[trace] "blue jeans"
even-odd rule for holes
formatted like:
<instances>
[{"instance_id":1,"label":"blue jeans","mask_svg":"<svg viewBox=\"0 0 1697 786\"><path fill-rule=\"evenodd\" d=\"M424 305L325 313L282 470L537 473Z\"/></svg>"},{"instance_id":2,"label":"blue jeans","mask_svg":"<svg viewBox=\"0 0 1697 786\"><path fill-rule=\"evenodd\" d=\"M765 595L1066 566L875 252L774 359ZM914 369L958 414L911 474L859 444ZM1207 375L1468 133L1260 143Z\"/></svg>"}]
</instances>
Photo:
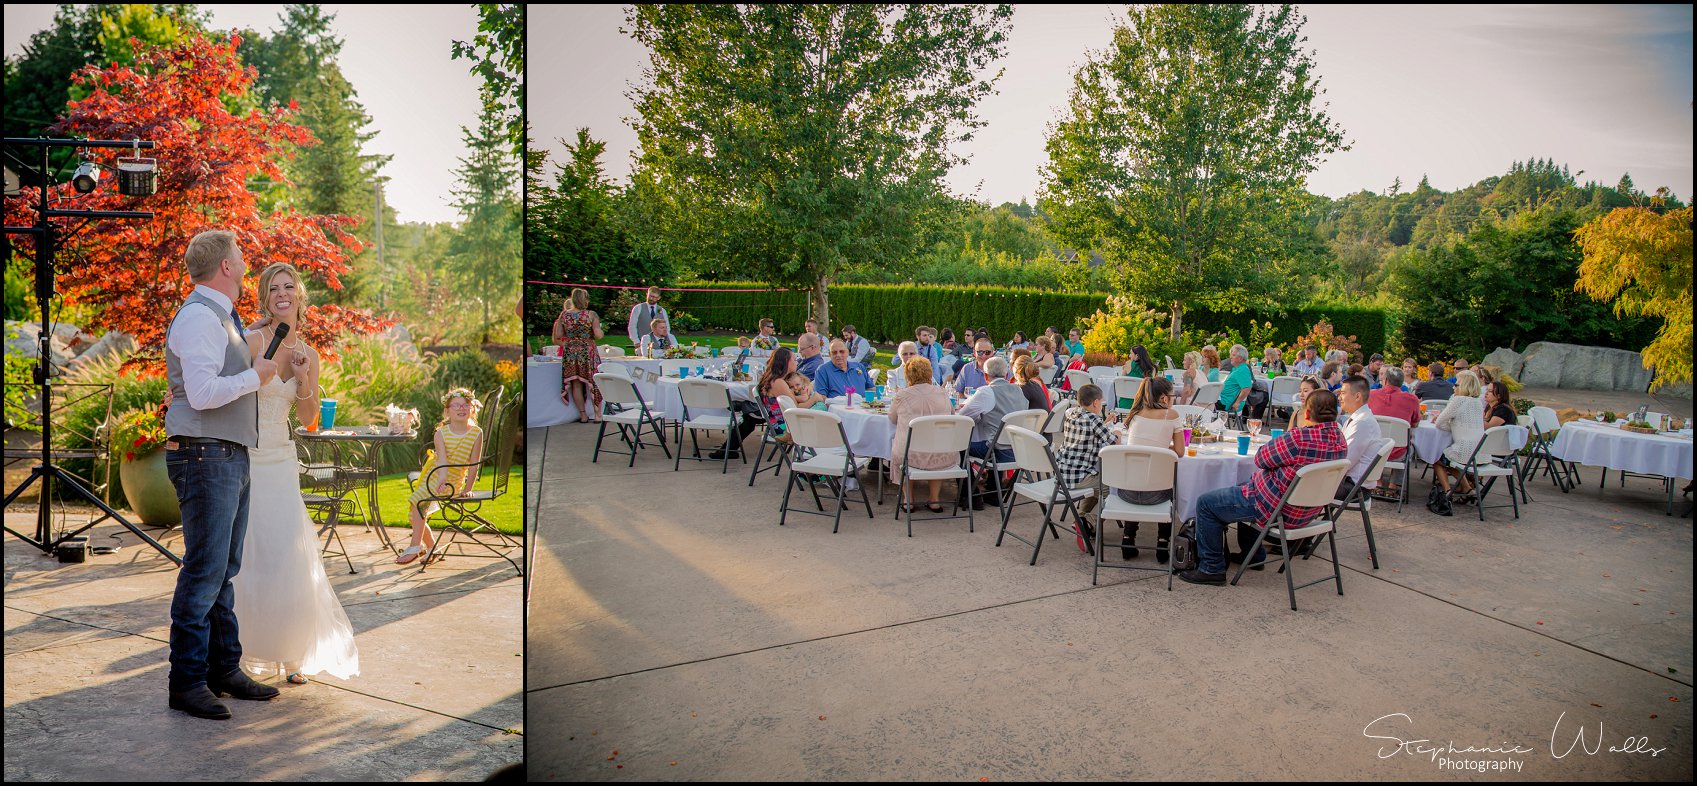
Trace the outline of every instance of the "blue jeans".
<instances>
[{"instance_id":1,"label":"blue jeans","mask_svg":"<svg viewBox=\"0 0 1697 786\"><path fill-rule=\"evenodd\" d=\"M1252 522L1260 520L1260 514L1237 485L1205 492L1198 500L1196 510L1196 531L1200 573L1221 574L1226 571L1224 532L1226 525L1232 522ZM1238 529L1239 549L1248 549L1259 533L1251 527L1241 525ZM1257 562L1265 558L1265 549L1258 549L1250 562Z\"/></svg>"},{"instance_id":2,"label":"blue jeans","mask_svg":"<svg viewBox=\"0 0 1697 786\"><path fill-rule=\"evenodd\" d=\"M969 455L974 458L985 459L988 455L988 441L973 440L969 442ZM996 462L1010 462L1014 460L1014 454L1011 448L1003 449L999 447L996 451Z\"/></svg>"},{"instance_id":3,"label":"blue jeans","mask_svg":"<svg viewBox=\"0 0 1697 786\"><path fill-rule=\"evenodd\" d=\"M183 525L183 559L171 607L169 688L177 693L207 682L209 676L221 678L240 668L241 649L235 613L233 579L239 571L248 516L250 482L248 449L235 443L195 443L166 452L167 469L179 499Z\"/></svg>"}]
</instances>

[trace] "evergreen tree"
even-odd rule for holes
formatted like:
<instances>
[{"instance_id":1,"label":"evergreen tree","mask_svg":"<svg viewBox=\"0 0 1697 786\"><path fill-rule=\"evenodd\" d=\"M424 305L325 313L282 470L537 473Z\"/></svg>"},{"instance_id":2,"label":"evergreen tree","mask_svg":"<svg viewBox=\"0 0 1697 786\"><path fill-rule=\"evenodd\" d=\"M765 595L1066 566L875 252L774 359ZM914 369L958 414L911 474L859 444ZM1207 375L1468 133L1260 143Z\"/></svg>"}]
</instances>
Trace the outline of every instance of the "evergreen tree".
<instances>
[{"instance_id":1,"label":"evergreen tree","mask_svg":"<svg viewBox=\"0 0 1697 786\"><path fill-rule=\"evenodd\" d=\"M464 219L449 245L448 267L457 293L463 300L479 302L482 320L467 335L477 335L481 343L490 343L491 335L507 323L517 323L510 306L518 296L521 265L520 206L516 195L517 165L504 122L499 115L485 112L476 131L462 128L467 153L456 170L455 204Z\"/></svg>"}]
</instances>

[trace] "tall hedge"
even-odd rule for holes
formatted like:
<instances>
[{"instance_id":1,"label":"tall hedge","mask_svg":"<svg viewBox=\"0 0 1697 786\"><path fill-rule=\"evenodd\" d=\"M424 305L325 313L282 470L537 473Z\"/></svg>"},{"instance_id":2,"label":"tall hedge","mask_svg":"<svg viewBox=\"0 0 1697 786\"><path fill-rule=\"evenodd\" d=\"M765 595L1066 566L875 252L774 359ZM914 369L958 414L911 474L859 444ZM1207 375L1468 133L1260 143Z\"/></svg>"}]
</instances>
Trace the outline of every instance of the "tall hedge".
<instances>
[{"instance_id":1,"label":"tall hedge","mask_svg":"<svg viewBox=\"0 0 1697 786\"><path fill-rule=\"evenodd\" d=\"M913 327L923 324L938 328L986 327L997 342L1009 340L1017 329L1033 337L1052 324L1064 332L1107 303L1107 293L1065 293L999 287L923 285L841 285L830 288L832 335L844 324L854 324L860 334L875 342L890 343L913 338ZM757 282L684 283L696 289L758 289L752 292L684 292L676 294L677 307L699 317L706 327L754 333L761 317L775 319L778 333L789 337L799 332L808 314L808 292L772 290ZM1355 335L1368 352L1381 351L1390 333L1385 310L1342 305L1323 305L1277 314L1254 312L1217 314L1198 307L1185 313L1185 327L1215 330L1234 328L1247 335L1249 321L1271 321L1281 341L1290 341L1303 334L1322 317L1329 319L1340 334Z\"/></svg>"}]
</instances>

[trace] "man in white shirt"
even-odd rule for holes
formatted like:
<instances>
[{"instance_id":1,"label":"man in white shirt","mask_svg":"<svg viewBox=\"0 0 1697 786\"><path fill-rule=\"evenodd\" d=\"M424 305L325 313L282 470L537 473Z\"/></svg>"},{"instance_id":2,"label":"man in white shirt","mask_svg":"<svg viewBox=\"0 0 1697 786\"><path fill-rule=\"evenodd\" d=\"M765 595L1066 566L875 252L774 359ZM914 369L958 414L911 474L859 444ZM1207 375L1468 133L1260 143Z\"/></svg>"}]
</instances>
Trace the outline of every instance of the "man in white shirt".
<instances>
[{"instance_id":1,"label":"man in white shirt","mask_svg":"<svg viewBox=\"0 0 1697 786\"><path fill-rule=\"evenodd\" d=\"M249 449L257 445L257 390L278 374L275 361L251 356L233 308L248 270L232 231L216 230L200 233L187 244L185 262L195 288L173 319L166 338L167 377L173 396L166 413L166 461L182 514L184 551L170 610L168 707L202 718L226 720L232 715L216 694L225 692L242 699L267 700L278 695L278 689L256 683L243 674L232 578L239 572L248 517Z\"/></svg>"},{"instance_id":2,"label":"man in white shirt","mask_svg":"<svg viewBox=\"0 0 1697 786\"><path fill-rule=\"evenodd\" d=\"M1339 391L1339 400L1342 410L1348 417L1340 424L1348 447L1346 457L1352 463L1348 475L1340 484L1337 499L1343 499L1357 484L1372 489L1377 487L1377 478L1363 478L1377 456L1375 448L1383 434L1368 404L1370 385L1366 379L1358 375L1347 377Z\"/></svg>"},{"instance_id":3,"label":"man in white shirt","mask_svg":"<svg viewBox=\"0 0 1697 786\"><path fill-rule=\"evenodd\" d=\"M651 286L647 292L646 301L633 306L629 317L628 334L633 347L640 347L642 338L651 332L654 319L663 320L669 325L669 317L665 309L659 306L661 292L658 287Z\"/></svg>"}]
</instances>

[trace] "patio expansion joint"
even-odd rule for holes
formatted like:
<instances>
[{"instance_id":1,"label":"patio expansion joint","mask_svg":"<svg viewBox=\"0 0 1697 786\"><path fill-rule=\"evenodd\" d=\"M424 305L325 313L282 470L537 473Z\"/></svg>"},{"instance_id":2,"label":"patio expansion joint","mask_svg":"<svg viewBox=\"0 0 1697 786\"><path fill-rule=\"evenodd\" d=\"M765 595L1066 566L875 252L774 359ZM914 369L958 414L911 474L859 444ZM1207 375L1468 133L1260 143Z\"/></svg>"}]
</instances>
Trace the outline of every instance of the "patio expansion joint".
<instances>
[{"instance_id":1,"label":"patio expansion joint","mask_svg":"<svg viewBox=\"0 0 1697 786\"><path fill-rule=\"evenodd\" d=\"M392 699L342 686L320 681L314 681L320 686L353 694L446 718L490 729L496 731L508 732L509 728L497 726L470 718L465 718L418 705ZM168 645L168 641L157 637L42 613L5 605L5 609L99 630L103 630ZM7 657L65 647L82 645L89 642L76 642L67 644L8 653ZM523 736L523 730L510 732Z\"/></svg>"}]
</instances>

